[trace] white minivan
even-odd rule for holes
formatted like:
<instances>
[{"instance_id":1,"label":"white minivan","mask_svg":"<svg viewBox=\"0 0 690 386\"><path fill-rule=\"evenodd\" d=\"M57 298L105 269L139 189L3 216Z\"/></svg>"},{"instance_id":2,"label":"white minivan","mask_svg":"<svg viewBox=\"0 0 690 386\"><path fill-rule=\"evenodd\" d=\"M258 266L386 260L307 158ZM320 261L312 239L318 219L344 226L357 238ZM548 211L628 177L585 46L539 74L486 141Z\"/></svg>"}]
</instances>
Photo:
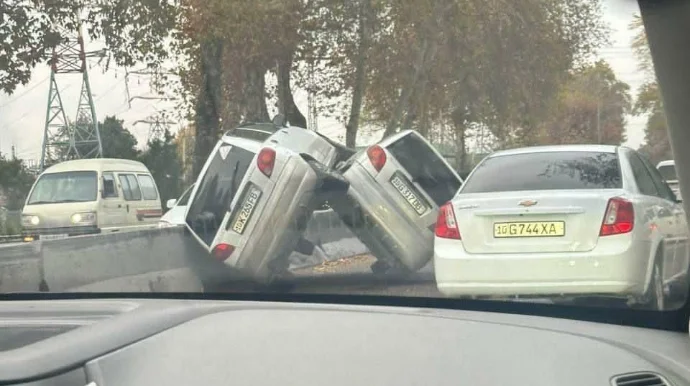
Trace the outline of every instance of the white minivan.
<instances>
[{"instance_id":1,"label":"white minivan","mask_svg":"<svg viewBox=\"0 0 690 386\"><path fill-rule=\"evenodd\" d=\"M24 241L55 239L80 235L126 231L156 227L162 213L162 209L158 190L154 180L146 166L140 162L120 159L82 159L62 162L48 168L38 177L29 194L22 211L22 224Z\"/></svg>"}]
</instances>

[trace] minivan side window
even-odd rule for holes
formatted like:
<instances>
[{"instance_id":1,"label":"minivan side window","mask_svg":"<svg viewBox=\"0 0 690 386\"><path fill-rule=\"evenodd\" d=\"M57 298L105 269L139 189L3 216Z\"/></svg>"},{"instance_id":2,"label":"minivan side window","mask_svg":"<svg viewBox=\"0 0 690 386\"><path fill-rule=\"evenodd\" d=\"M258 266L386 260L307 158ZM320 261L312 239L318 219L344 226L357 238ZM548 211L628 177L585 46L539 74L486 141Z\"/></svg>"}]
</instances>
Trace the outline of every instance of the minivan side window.
<instances>
[{"instance_id":1,"label":"minivan side window","mask_svg":"<svg viewBox=\"0 0 690 386\"><path fill-rule=\"evenodd\" d=\"M123 193L125 200L130 201L136 201L141 200L141 192L136 177L132 174L119 174L118 177L120 182L122 186Z\"/></svg>"},{"instance_id":2,"label":"minivan side window","mask_svg":"<svg viewBox=\"0 0 690 386\"><path fill-rule=\"evenodd\" d=\"M112 172L106 172L108 173L103 173L102 177L103 183L103 198L115 198L119 197L116 187L114 176Z\"/></svg>"},{"instance_id":3,"label":"minivan side window","mask_svg":"<svg viewBox=\"0 0 690 386\"><path fill-rule=\"evenodd\" d=\"M138 176L139 182L143 196L144 200L158 200L158 193L153 179L150 175L140 174Z\"/></svg>"}]
</instances>

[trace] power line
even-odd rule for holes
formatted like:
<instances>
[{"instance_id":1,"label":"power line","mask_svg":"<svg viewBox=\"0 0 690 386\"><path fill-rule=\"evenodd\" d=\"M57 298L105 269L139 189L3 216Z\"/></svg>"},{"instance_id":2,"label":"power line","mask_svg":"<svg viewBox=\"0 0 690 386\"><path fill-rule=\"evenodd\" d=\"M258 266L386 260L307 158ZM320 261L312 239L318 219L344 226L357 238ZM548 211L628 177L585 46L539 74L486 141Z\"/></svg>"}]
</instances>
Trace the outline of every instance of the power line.
<instances>
[{"instance_id":1,"label":"power line","mask_svg":"<svg viewBox=\"0 0 690 386\"><path fill-rule=\"evenodd\" d=\"M14 102L18 100L36 88L44 83L49 79L50 79L50 75L49 75L38 83L23 92L19 95L13 98L9 101L2 105L0 105L0 109L1 108L5 107Z\"/></svg>"}]
</instances>

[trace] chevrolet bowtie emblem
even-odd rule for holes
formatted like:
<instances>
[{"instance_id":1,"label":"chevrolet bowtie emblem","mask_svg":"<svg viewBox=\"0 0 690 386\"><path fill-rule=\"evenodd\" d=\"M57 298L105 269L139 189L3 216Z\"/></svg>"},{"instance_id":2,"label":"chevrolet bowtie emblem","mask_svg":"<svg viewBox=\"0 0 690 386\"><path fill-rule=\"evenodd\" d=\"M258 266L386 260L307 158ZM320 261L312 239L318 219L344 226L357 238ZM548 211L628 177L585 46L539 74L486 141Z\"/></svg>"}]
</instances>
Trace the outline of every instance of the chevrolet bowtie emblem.
<instances>
[{"instance_id":1,"label":"chevrolet bowtie emblem","mask_svg":"<svg viewBox=\"0 0 690 386\"><path fill-rule=\"evenodd\" d=\"M523 200L519 202L518 205L526 207L530 207L536 205L537 203L537 201L533 200Z\"/></svg>"}]
</instances>

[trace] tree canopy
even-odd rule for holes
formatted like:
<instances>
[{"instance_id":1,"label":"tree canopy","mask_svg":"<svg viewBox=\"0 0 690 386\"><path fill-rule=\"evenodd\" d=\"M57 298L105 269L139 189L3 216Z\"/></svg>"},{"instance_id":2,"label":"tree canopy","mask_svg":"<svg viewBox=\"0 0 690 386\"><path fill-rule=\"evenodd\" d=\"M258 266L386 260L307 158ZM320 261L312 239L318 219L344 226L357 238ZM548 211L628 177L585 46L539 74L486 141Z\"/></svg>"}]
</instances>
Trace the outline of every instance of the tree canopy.
<instances>
[{"instance_id":1,"label":"tree canopy","mask_svg":"<svg viewBox=\"0 0 690 386\"><path fill-rule=\"evenodd\" d=\"M9 92L29 79L31 67L45 61L46 55L67 33L75 33L77 7L90 36L105 41L109 60L124 67L140 63L161 75L155 79L158 87L172 89L163 67L170 58L177 60L172 71L180 76L179 88L174 89L195 128L194 168L197 173L222 130L244 121L267 121L271 100L292 124L306 126L305 114L297 108L293 95L295 85L310 92L319 100L320 114L336 117L346 125L346 144L354 147L360 126L379 127L383 136L402 129L415 128L425 135L441 127L451 127L454 136L464 138L467 128L478 123L487 127L502 147L543 141L544 120L567 109L563 105L591 112L591 97L576 101L578 85L587 75L575 73L589 62L597 48L607 42L608 31L601 18L600 0L452 0L446 1L356 0L348 2L325 0L252 1L246 0L168 0L164 1L96 0L17 0L2 6L9 20L0 30L0 40L10 45L0 55L0 64L7 62L7 74L0 79L0 88ZM623 133L614 134L622 122L615 115L627 107L622 84L618 80L599 98L615 104L604 107L605 141L623 140ZM570 128L589 122L590 114L572 114L570 120L580 117L586 121L569 123Z\"/></svg>"}]
</instances>

